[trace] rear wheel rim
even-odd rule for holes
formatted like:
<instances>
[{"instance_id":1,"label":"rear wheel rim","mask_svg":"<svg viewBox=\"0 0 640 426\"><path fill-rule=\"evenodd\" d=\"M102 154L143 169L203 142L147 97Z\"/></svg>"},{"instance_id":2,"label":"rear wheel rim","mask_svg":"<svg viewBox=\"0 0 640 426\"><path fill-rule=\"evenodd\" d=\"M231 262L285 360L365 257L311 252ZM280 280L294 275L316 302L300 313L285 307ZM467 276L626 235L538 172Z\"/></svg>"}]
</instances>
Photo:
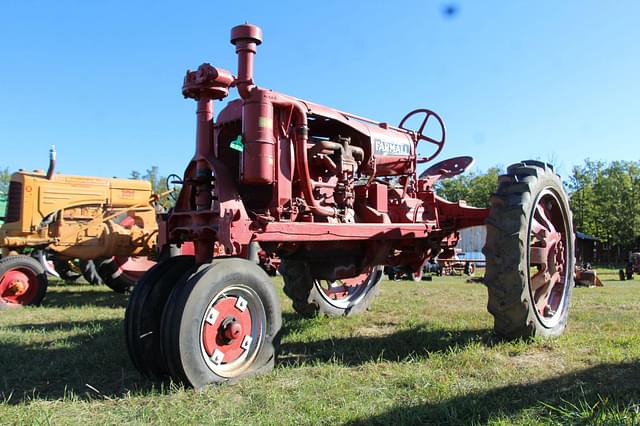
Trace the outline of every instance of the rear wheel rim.
<instances>
[{"instance_id":1,"label":"rear wheel rim","mask_svg":"<svg viewBox=\"0 0 640 426\"><path fill-rule=\"evenodd\" d=\"M157 263L145 257L138 257L134 256L130 257L126 256L114 256L113 260L118 272L118 276L128 282L134 284L152 267Z\"/></svg>"},{"instance_id":2,"label":"rear wheel rim","mask_svg":"<svg viewBox=\"0 0 640 426\"><path fill-rule=\"evenodd\" d=\"M266 315L263 303L257 293L247 285L237 284L226 288L213 297L204 312L200 328L200 351L207 366L216 375L226 378L238 377L251 366L264 343L266 332Z\"/></svg>"},{"instance_id":3,"label":"rear wheel rim","mask_svg":"<svg viewBox=\"0 0 640 426\"><path fill-rule=\"evenodd\" d=\"M352 278L337 280L327 280L315 279L314 283L320 295L326 302L335 307L341 309L346 309L356 305L367 293L370 287L376 284L377 275L377 268L370 268L363 273Z\"/></svg>"},{"instance_id":4,"label":"rear wheel rim","mask_svg":"<svg viewBox=\"0 0 640 426\"><path fill-rule=\"evenodd\" d=\"M540 193L534 205L530 220L528 238L529 242L528 255L528 284L533 309L538 319L543 326L550 328L556 326L562 318L567 304L571 276L570 265L571 247L568 246L568 215L561 201L561 197L554 190L546 189Z\"/></svg>"},{"instance_id":5,"label":"rear wheel rim","mask_svg":"<svg viewBox=\"0 0 640 426\"><path fill-rule=\"evenodd\" d=\"M29 268L21 267L14 267L5 272L0 279L0 300L10 304L27 305L35 298L38 293L39 285L38 274Z\"/></svg>"}]
</instances>

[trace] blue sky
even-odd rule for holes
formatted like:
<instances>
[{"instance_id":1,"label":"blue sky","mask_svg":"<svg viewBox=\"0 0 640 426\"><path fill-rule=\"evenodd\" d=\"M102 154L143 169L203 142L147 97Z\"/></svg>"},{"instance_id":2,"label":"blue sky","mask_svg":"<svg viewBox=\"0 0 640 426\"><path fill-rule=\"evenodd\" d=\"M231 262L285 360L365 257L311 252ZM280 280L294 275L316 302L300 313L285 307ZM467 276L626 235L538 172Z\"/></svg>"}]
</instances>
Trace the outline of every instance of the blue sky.
<instances>
[{"instance_id":1,"label":"blue sky","mask_svg":"<svg viewBox=\"0 0 640 426\"><path fill-rule=\"evenodd\" d=\"M183 99L180 90L185 70L206 61L236 72L236 56L229 40L230 27L246 21L262 26L265 38L256 58L255 77L258 85L395 125L408 110L425 106L440 113L448 124L447 144L440 158L472 154L479 169L529 158L552 159L564 174L588 157L607 161L619 159L639 160L640 96L640 2L636 1L503 1L360 1L285 2L245 1L242 9L234 2L24 2L0 5L0 168L46 168L49 144L56 144L60 173L127 177L131 171L158 165L162 174L181 173L194 151L195 102ZM448 18L442 11L449 5L456 5L458 12Z\"/></svg>"}]
</instances>

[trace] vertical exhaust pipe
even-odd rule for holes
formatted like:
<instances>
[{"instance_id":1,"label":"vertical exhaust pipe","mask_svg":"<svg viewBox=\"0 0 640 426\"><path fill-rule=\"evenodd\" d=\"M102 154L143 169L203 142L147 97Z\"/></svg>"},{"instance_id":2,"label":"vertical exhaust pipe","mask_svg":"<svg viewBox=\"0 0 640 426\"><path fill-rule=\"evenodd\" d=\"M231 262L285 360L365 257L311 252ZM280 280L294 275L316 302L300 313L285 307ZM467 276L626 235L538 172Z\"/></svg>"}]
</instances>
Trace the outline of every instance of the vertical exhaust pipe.
<instances>
[{"instance_id":1,"label":"vertical exhaust pipe","mask_svg":"<svg viewBox=\"0 0 640 426\"><path fill-rule=\"evenodd\" d=\"M244 146L242 150L241 171L241 180L243 184L269 185L274 182L275 169L276 141L274 134L274 107L271 99L266 95L266 91L257 87L253 79L253 62L257 47L262 41L262 31L259 27L249 24L242 24L231 29L231 43L235 45L238 58L238 74L234 82L240 96L243 100L242 111L242 136L244 140Z\"/></svg>"},{"instance_id":2,"label":"vertical exhaust pipe","mask_svg":"<svg viewBox=\"0 0 640 426\"><path fill-rule=\"evenodd\" d=\"M49 164L46 176L47 180L51 180L55 171L56 159L56 152L55 145L51 145L51 147L49 153Z\"/></svg>"},{"instance_id":3,"label":"vertical exhaust pipe","mask_svg":"<svg viewBox=\"0 0 640 426\"><path fill-rule=\"evenodd\" d=\"M253 80L253 61L257 48L262 42L262 31L259 27L249 24L242 24L231 29L231 42L236 48L236 52L238 56L238 73L236 81L236 85L239 93L242 99L247 99L252 89L256 86Z\"/></svg>"}]
</instances>

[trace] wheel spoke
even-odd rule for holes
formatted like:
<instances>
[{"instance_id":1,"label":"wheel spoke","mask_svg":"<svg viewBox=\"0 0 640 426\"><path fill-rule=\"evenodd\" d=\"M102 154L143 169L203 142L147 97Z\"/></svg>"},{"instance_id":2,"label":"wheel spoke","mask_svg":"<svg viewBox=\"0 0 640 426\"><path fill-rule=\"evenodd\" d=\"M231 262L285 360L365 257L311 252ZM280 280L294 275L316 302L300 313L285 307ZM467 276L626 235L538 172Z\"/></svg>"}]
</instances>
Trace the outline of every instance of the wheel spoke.
<instances>
[{"instance_id":1,"label":"wheel spoke","mask_svg":"<svg viewBox=\"0 0 640 426\"><path fill-rule=\"evenodd\" d=\"M545 316L549 316L554 314L556 312L549 312L548 310L552 308L549 305L549 298L552 293L554 288L560 281L560 274L556 272L546 280L546 285L542 286L535 294L535 302L536 308L541 315Z\"/></svg>"},{"instance_id":2,"label":"wheel spoke","mask_svg":"<svg viewBox=\"0 0 640 426\"><path fill-rule=\"evenodd\" d=\"M550 231L549 230L545 225L540 222L534 217L533 216L531 227L531 234L536 238L540 238L539 236L543 233L547 233Z\"/></svg>"},{"instance_id":3,"label":"wheel spoke","mask_svg":"<svg viewBox=\"0 0 640 426\"><path fill-rule=\"evenodd\" d=\"M542 201L537 204L536 209L536 213L538 214L539 218L539 219L545 228L545 229L551 233L556 232L556 230L551 220L549 219L547 211L543 205L542 206Z\"/></svg>"},{"instance_id":4,"label":"wheel spoke","mask_svg":"<svg viewBox=\"0 0 640 426\"><path fill-rule=\"evenodd\" d=\"M421 135L422 135L423 132L430 117L430 115L431 114L427 113L425 118L422 123L418 131L418 134Z\"/></svg>"},{"instance_id":5,"label":"wheel spoke","mask_svg":"<svg viewBox=\"0 0 640 426\"><path fill-rule=\"evenodd\" d=\"M538 290L548 283L548 272L544 269L539 270L531 279L531 289L534 296Z\"/></svg>"}]
</instances>

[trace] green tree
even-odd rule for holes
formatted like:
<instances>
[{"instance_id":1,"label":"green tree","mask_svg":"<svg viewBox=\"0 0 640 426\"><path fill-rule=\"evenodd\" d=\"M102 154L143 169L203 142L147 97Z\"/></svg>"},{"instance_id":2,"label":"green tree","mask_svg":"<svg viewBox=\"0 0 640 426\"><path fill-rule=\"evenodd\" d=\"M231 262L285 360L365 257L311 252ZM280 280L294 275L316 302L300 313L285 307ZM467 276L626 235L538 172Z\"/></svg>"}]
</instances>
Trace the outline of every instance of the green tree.
<instances>
[{"instance_id":1,"label":"green tree","mask_svg":"<svg viewBox=\"0 0 640 426\"><path fill-rule=\"evenodd\" d=\"M596 179L606 166L603 162L596 162L586 159L584 165L574 167L566 185L570 194L570 203L573 213L574 223L577 231L596 236L602 234L598 228L601 221L601 213L597 204L597 197L594 191L594 187Z\"/></svg>"},{"instance_id":2,"label":"green tree","mask_svg":"<svg viewBox=\"0 0 640 426\"><path fill-rule=\"evenodd\" d=\"M150 181L153 193L161 195L168 191L167 180L165 176L160 175L158 166L152 166L143 174L138 171L132 171L130 174L130 178L135 179L145 180ZM172 197L166 194L161 198L160 203L163 207L168 208L173 206L174 202Z\"/></svg>"},{"instance_id":3,"label":"green tree","mask_svg":"<svg viewBox=\"0 0 640 426\"><path fill-rule=\"evenodd\" d=\"M445 179L437 182L436 187L436 192L441 196L450 201L454 202L460 200L464 200L470 205L476 207L489 207L490 203L490 197L497 187L498 177L501 173L501 169L498 165L490 168L485 172L472 173L460 175L450 179Z\"/></svg>"},{"instance_id":4,"label":"green tree","mask_svg":"<svg viewBox=\"0 0 640 426\"><path fill-rule=\"evenodd\" d=\"M6 195L8 192L8 188L10 180L10 174L8 168L4 168L6 169L0 170L0 195Z\"/></svg>"},{"instance_id":5,"label":"green tree","mask_svg":"<svg viewBox=\"0 0 640 426\"><path fill-rule=\"evenodd\" d=\"M570 191L570 202L574 217L575 230L596 236L609 248L611 253L619 260L625 259L627 251L636 249L640 238L640 162L622 161L615 161L609 164L601 162L596 162L586 159L584 165L574 167L567 185Z\"/></svg>"}]
</instances>

